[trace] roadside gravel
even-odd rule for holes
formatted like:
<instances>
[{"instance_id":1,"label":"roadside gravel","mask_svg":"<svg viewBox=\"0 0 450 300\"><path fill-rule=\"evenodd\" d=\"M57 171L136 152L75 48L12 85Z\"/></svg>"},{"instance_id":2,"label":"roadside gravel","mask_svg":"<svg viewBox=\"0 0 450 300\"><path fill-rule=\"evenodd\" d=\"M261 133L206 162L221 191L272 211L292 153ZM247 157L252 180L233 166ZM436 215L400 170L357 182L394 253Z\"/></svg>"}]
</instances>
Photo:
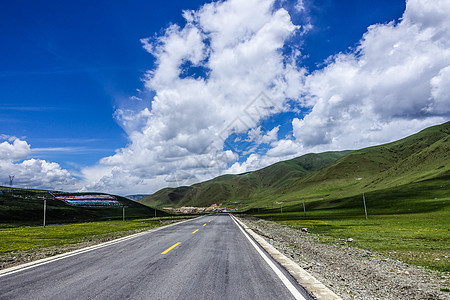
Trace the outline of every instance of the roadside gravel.
<instances>
[{"instance_id":1,"label":"roadside gravel","mask_svg":"<svg viewBox=\"0 0 450 300\"><path fill-rule=\"evenodd\" d=\"M268 241L272 239L276 248L344 299L441 299L450 299L450 292L441 291L441 289L449 289L450 275L411 265L382 254L344 245L333 245L320 243L317 235L306 232L273 222L259 219L250 216L240 215L234 215L249 227Z\"/></svg>"}]
</instances>

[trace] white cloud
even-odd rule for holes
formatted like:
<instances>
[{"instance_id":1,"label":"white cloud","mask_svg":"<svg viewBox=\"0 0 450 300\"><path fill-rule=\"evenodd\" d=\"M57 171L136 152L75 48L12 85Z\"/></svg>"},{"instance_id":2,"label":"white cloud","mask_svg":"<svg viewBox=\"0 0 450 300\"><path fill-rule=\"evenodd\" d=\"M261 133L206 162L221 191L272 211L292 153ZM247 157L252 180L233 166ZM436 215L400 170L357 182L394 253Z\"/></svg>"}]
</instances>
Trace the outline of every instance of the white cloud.
<instances>
[{"instance_id":1,"label":"white cloud","mask_svg":"<svg viewBox=\"0 0 450 300\"><path fill-rule=\"evenodd\" d=\"M304 1L302 0L298 0L295 6L295 8L297 12L301 12L305 10L305 8Z\"/></svg>"},{"instance_id":2,"label":"white cloud","mask_svg":"<svg viewBox=\"0 0 450 300\"><path fill-rule=\"evenodd\" d=\"M267 157L274 158L278 160L281 158L286 159L292 158L298 156L300 152L301 154L303 151L302 146L292 140L279 140L274 143L274 147L268 150L266 154Z\"/></svg>"},{"instance_id":3,"label":"white cloud","mask_svg":"<svg viewBox=\"0 0 450 300\"><path fill-rule=\"evenodd\" d=\"M14 137L10 137L8 136L2 135L2 139L6 139L9 141L5 141L0 144L0 161L16 161L24 159L29 155L30 151L30 145L26 142Z\"/></svg>"},{"instance_id":4,"label":"white cloud","mask_svg":"<svg viewBox=\"0 0 450 300\"><path fill-rule=\"evenodd\" d=\"M277 135L279 130L279 126L274 127L273 129L269 131L265 134L262 132L262 128L263 127L259 126L257 128L253 128L249 130L248 134L248 138L244 141L254 144L256 147L262 144L269 144L272 142L277 140Z\"/></svg>"},{"instance_id":5,"label":"white cloud","mask_svg":"<svg viewBox=\"0 0 450 300\"><path fill-rule=\"evenodd\" d=\"M156 58L156 67L147 73L144 86L154 94L150 108L137 111L124 108L117 110L116 117L128 133L130 142L128 146L117 150L115 155L103 158L98 165L82 170L87 189L104 190L121 194L137 192L151 192L170 184L181 185L211 178L223 173L240 173L260 168L272 163L310 152L359 148L390 141L406 136L426 127L448 120L450 115L449 80L450 76L450 2L409 0L401 21L369 26L355 51L331 57L324 68L308 75L296 62L302 54L296 49L288 58L282 51L285 44L294 34L305 34L312 27L308 24L302 27L294 25L287 10L273 8L274 0L231 0L206 4L197 11L184 11L186 26L171 25L161 37L142 39L143 47ZM280 127L274 126L272 130L262 130L261 121L275 113L287 112L286 100L296 102L308 112L305 117L292 119L292 136L279 140ZM254 151L262 144L271 146L266 153L252 153L242 162L236 153L224 150L224 141L233 133L239 135L241 143L252 143ZM302 1L297 1L297 13L306 11Z\"/></svg>"},{"instance_id":6,"label":"white cloud","mask_svg":"<svg viewBox=\"0 0 450 300\"><path fill-rule=\"evenodd\" d=\"M448 114L450 111L450 66L440 69L439 73L430 80L431 91L431 95L429 99L429 103L426 109L427 112L439 114Z\"/></svg>"},{"instance_id":7,"label":"white cloud","mask_svg":"<svg viewBox=\"0 0 450 300\"><path fill-rule=\"evenodd\" d=\"M176 178L207 179L222 173L238 159L237 154L223 150L225 140L232 132L241 133L255 128L261 119L273 113L275 108L282 108L286 99L299 97L303 84L305 70L285 62L292 59L282 56L282 49L286 40L294 34L298 33L300 28L292 24L289 14L285 9L273 9L274 0L251 0L245 1L231 0L207 4L197 11L185 11L183 15L186 20L186 26L171 25L160 38L141 39L145 49L155 56L157 67L146 74L145 86L155 94L150 109L136 112L119 109L114 117L121 122L129 135L130 143L127 147L117 150L117 154L102 159L97 166L82 170L90 189L106 189L120 193L125 193L120 183L130 181L129 193L137 186L146 186L150 190L155 187L161 188ZM258 143L270 143L276 140L278 127L266 133L257 132ZM201 76L194 76L189 72L196 68ZM186 172L191 176L174 176Z\"/></svg>"},{"instance_id":8,"label":"white cloud","mask_svg":"<svg viewBox=\"0 0 450 300\"><path fill-rule=\"evenodd\" d=\"M61 168L59 164L38 159L27 159L32 150L30 146L27 142L14 137L8 137L8 140L0 144L0 172L4 177L4 181L10 175L14 175L14 186L33 188L64 189L64 190L71 189L77 184L77 182L68 171ZM2 135L2 139L6 139L6 135Z\"/></svg>"},{"instance_id":9,"label":"white cloud","mask_svg":"<svg viewBox=\"0 0 450 300\"><path fill-rule=\"evenodd\" d=\"M313 110L302 120L294 119L292 123L297 143L303 145L306 150L356 148L391 141L413 133L428 126L443 122L449 119L450 107L448 88L449 84L450 48L450 20L447 16L450 9L450 1L414 1L407 1L407 7L402 19L399 23L378 24L370 26L354 53L336 55L326 67L308 76L306 82L309 94L306 104Z\"/></svg>"},{"instance_id":10,"label":"white cloud","mask_svg":"<svg viewBox=\"0 0 450 300\"><path fill-rule=\"evenodd\" d=\"M244 173L250 171L256 170L262 167L261 164L261 157L256 154L251 154L243 163L239 163L237 162L232 165L226 172L226 173L233 174L239 174Z\"/></svg>"}]
</instances>

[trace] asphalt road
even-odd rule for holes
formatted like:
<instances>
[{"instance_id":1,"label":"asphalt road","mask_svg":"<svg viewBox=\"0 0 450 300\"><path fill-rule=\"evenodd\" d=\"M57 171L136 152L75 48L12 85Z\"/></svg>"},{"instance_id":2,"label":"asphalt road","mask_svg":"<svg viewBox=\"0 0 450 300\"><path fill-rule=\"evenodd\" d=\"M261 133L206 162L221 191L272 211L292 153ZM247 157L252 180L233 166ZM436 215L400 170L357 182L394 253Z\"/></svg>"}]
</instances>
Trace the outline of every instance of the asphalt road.
<instances>
[{"instance_id":1,"label":"asphalt road","mask_svg":"<svg viewBox=\"0 0 450 300\"><path fill-rule=\"evenodd\" d=\"M105 247L9 274L0 275L0 299L234 299L296 299L293 294L255 248L229 215L221 214L202 217ZM286 271L280 268L297 292L304 293Z\"/></svg>"}]
</instances>

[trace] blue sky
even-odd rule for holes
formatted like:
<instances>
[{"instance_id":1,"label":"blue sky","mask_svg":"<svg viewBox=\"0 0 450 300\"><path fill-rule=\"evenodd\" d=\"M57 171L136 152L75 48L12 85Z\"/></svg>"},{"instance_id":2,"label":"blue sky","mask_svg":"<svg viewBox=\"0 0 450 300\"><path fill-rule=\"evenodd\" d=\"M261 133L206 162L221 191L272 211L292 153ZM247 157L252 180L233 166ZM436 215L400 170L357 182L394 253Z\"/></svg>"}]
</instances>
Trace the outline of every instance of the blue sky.
<instances>
[{"instance_id":1,"label":"blue sky","mask_svg":"<svg viewBox=\"0 0 450 300\"><path fill-rule=\"evenodd\" d=\"M0 88L1 92L0 121L2 133L26 138L37 150L33 156L57 161L68 169L75 165L84 166L96 163L100 158L114 153L115 149L126 146L127 136L113 118L115 108L126 104L128 98L136 93L136 89L142 88L142 79L144 72L152 67L153 57L143 50L140 38L156 35L170 23L182 21L181 10L198 7L202 3L193 1L187 5L182 1L172 1L170 5L156 6L160 2L138 1L48 1L9 1L1 11L1 30L3 38L0 61ZM61 151L49 151L57 147Z\"/></svg>"},{"instance_id":2,"label":"blue sky","mask_svg":"<svg viewBox=\"0 0 450 300\"><path fill-rule=\"evenodd\" d=\"M445 2L435 2L436 9L419 1L410 1L408 11L404 1L287 1L251 0L244 5L238 1L213 2L209 1L9 1L0 12L2 41L0 48L0 162L3 158L1 183L6 182L8 173L17 173L16 184L23 186L77 190L89 189L122 194L137 192L151 193L167 185L188 184L225 173L238 173L256 169L271 163L313 151L352 149L393 140L448 119L447 100L441 87L448 60L444 48L429 53L413 43L402 46L413 28L428 26L436 30L447 29L445 21L431 23L445 7ZM386 48L416 47L417 51L397 59L399 72L403 72L413 59L441 55L440 61L428 62L431 69L415 78L405 78L396 86L370 79L392 67ZM417 80L432 83L413 93L418 99L402 99L396 94L410 84L418 89ZM361 130L356 142L352 115L357 110L371 123ZM271 104L273 109L256 116L249 106L262 102ZM335 116L329 108L338 102L348 109ZM426 37L429 43L438 47L434 37ZM392 105L392 99L398 99L399 105ZM239 61L233 69L226 69Z\"/></svg>"}]
</instances>

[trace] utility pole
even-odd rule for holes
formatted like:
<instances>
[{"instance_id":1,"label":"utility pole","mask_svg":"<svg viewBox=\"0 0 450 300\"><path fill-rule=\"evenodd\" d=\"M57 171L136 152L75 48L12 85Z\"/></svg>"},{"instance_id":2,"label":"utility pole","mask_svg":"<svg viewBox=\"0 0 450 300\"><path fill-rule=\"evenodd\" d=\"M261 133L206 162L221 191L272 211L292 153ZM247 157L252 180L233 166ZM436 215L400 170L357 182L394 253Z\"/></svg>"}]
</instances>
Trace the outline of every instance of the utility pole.
<instances>
[{"instance_id":1,"label":"utility pole","mask_svg":"<svg viewBox=\"0 0 450 300\"><path fill-rule=\"evenodd\" d=\"M306 217L306 213L305 200L303 196L303 203L304 217Z\"/></svg>"},{"instance_id":2,"label":"utility pole","mask_svg":"<svg viewBox=\"0 0 450 300\"><path fill-rule=\"evenodd\" d=\"M125 221L125 206L122 206L123 210L123 221Z\"/></svg>"},{"instance_id":3,"label":"utility pole","mask_svg":"<svg viewBox=\"0 0 450 300\"><path fill-rule=\"evenodd\" d=\"M283 207L281 203L281 214L283 213L283 209L282 211Z\"/></svg>"},{"instance_id":4,"label":"utility pole","mask_svg":"<svg viewBox=\"0 0 450 300\"><path fill-rule=\"evenodd\" d=\"M363 201L365 213L365 219L367 220L368 219L367 212L366 203L364 193L363 194Z\"/></svg>"},{"instance_id":5,"label":"utility pole","mask_svg":"<svg viewBox=\"0 0 450 300\"><path fill-rule=\"evenodd\" d=\"M43 217L43 228L45 228L46 224L46 200L44 197L44 209L43 214L44 212Z\"/></svg>"},{"instance_id":6,"label":"utility pole","mask_svg":"<svg viewBox=\"0 0 450 300\"><path fill-rule=\"evenodd\" d=\"M12 190L13 181L15 176L16 175L9 175L10 185L10 189Z\"/></svg>"}]
</instances>

